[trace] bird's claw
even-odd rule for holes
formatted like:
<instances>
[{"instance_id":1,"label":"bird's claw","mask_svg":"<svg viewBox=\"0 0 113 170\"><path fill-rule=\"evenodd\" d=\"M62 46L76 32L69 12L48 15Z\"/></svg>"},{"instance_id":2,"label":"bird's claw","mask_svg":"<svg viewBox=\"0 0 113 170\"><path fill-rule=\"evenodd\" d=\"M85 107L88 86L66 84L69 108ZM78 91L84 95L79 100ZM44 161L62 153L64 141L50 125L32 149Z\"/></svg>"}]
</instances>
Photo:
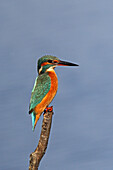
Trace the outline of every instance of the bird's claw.
<instances>
[{"instance_id":1,"label":"bird's claw","mask_svg":"<svg viewBox=\"0 0 113 170\"><path fill-rule=\"evenodd\" d=\"M48 107L44 110L44 114L47 112L52 112L53 110L53 106L49 107Z\"/></svg>"}]
</instances>

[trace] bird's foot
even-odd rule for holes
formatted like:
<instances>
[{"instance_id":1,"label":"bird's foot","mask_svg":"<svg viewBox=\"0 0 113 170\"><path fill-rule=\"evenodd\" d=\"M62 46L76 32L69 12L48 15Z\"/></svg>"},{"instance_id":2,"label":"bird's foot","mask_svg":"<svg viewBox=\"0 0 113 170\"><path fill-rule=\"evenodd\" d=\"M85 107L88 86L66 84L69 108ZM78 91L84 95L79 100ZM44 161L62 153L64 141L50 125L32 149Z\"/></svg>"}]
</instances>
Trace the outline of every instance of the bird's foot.
<instances>
[{"instance_id":1,"label":"bird's foot","mask_svg":"<svg viewBox=\"0 0 113 170\"><path fill-rule=\"evenodd\" d=\"M45 111L44 109L44 114L47 112L52 112L53 110L53 106L49 107L46 107Z\"/></svg>"}]
</instances>

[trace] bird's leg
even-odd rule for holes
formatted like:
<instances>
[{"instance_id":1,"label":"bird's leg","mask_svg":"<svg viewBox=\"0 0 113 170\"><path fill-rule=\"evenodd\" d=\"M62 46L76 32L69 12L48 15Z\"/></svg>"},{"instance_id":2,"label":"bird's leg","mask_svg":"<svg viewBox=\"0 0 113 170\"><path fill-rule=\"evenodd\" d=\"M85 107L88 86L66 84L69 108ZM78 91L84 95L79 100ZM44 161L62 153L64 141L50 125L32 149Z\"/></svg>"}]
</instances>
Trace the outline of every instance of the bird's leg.
<instances>
[{"instance_id":1,"label":"bird's leg","mask_svg":"<svg viewBox=\"0 0 113 170\"><path fill-rule=\"evenodd\" d=\"M53 106L48 107L48 105L44 111L44 113L48 112L52 112L53 110Z\"/></svg>"}]
</instances>

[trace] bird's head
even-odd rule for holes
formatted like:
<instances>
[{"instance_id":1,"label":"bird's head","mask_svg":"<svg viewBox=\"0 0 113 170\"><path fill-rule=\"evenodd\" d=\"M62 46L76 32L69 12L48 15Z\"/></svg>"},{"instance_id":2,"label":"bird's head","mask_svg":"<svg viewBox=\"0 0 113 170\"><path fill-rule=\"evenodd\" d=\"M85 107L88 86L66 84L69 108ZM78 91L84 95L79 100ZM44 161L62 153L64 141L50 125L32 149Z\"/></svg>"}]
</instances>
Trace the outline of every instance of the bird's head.
<instances>
[{"instance_id":1,"label":"bird's head","mask_svg":"<svg viewBox=\"0 0 113 170\"><path fill-rule=\"evenodd\" d=\"M38 60L38 65L37 69L39 74L41 74L49 70L49 69L53 69L57 66L80 66L78 64L70 63L71 62L62 61L56 57L54 56L48 55L46 55L42 57Z\"/></svg>"}]
</instances>

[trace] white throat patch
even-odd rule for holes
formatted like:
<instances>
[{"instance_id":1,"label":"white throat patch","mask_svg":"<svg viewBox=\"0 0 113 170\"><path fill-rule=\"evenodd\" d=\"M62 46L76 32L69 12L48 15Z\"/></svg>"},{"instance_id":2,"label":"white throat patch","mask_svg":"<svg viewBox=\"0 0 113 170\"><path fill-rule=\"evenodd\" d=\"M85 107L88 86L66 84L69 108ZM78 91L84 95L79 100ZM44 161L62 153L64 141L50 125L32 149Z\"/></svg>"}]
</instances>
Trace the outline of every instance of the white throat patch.
<instances>
[{"instance_id":1,"label":"white throat patch","mask_svg":"<svg viewBox=\"0 0 113 170\"><path fill-rule=\"evenodd\" d=\"M53 66L49 67L46 71L46 72L53 71L55 70L53 69L57 66ZM43 68L43 66L41 66L41 68L39 70L39 74L40 74Z\"/></svg>"},{"instance_id":2,"label":"white throat patch","mask_svg":"<svg viewBox=\"0 0 113 170\"><path fill-rule=\"evenodd\" d=\"M53 71L54 71L55 66L53 66L49 67L46 71L46 72Z\"/></svg>"}]
</instances>

